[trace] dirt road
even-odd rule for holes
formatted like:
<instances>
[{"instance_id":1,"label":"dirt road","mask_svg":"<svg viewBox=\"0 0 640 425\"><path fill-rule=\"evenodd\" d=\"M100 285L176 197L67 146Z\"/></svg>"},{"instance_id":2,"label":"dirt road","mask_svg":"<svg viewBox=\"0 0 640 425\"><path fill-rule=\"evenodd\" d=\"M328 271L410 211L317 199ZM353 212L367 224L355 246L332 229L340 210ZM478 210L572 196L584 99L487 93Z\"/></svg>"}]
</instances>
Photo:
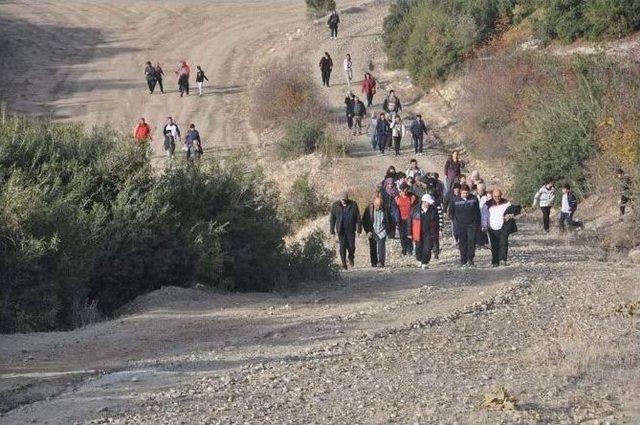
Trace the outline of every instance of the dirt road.
<instances>
[{"instance_id":1,"label":"dirt road","mask_svg":"<svg viewBox=\"0 0 640 425\"><path fill-rule=\"evenodd\" d=\"M636 423L640 415L640 342L637 315L624 307L640 297L638 269L609 260L592 242L554 234L542 235L533 217L525 217L513 241L511 265L497 270L488 267L488 251L479 252L477 271L456 268L456 252L447 238L441 259L428 271L416 270L412 259L400 256L398 245L391 242L389 267L381 271L367 268L365 240L359 240L357 268L344 274L337 284L306 288L297 294L221 294L200 289L165 288L136 300L121 317L70 332L0 336L0 424L139 423L337 423ZM336 62L335 85L324 93L338 112L345 89L339 67L344 54L351 52L358 71L363 71L371 59L383 89L393 86L411 108L416 94L401 74L381 72L380 27L386 6L373 4L344 12L340 39L331 43L324 27L305 24L303 2L236 3L200 2L0 2L0 35L11 34L10 51L21 52L14 64L29 80L18 95L9 79L2 78L0 85L21 112L52 111L56 117L131 126L130 117L144 114L158 125L169 112L181 123L195 121L214 143L252 143L253 137L243 116L250 101L247 86L252 62L296 53L314 70L323 51L330 50ZM176 92L151 96L145 93L141 66L147 58L163 62L166 69L183 57L202 64L212 80L209 96L178 99ZM325 169L328 192L337 190L336 182L352 181L359 191L369 190L390 163L402 168L411 156L407 149L400 158L382 157L370 151L365 137L357 139L350 156ZM502 385L519 399L517 411L489 412L477 406L485 392ZM430 148L421 163L429 171L441 168L443 151ZM434 98L420 101L421 112L445 121ZM42 56L42 67L34 66L29 55ZM2 60L2 76L9 65Z\"/></svg>"}]
</instances>

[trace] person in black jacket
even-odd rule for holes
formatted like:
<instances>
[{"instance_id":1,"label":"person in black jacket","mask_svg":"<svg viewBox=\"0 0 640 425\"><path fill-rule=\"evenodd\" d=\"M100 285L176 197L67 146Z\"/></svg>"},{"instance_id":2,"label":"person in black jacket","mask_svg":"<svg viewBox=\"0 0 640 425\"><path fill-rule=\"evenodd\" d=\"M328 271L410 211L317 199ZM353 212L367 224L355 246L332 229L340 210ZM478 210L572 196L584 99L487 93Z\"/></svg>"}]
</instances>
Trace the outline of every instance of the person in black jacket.
<instances>
[{"instance_id":1,"label":"person in black jacket","mask_svg":"<svg viewBox=\"0 0 640 425\"><path fill-rule=\"evenodd\" d=\"M333 66L333 62L331 57L329 53L325 52L324 56L320 59L319 66L321 71L321 75L323 86L330 87L330 78Z\"/></svg>"},{"instance_id":2,"label":"person in black jacket","mask_svg":"<svg viewBox=\"0 0 640 425\"><path fill-rule=\"evenodd\" d=\"M153 94L157 81L157 77L156 70L152 65L150 61L148 61L144 70L145 76L150 94Z\"/></svg>"},{"instance_id":3,"label":"person in black jacket","mask_svg":"<svg viewBox=\"0 0 640 425\"><path fill-rule=\"evenodd\" d=\"M361 234L362 230L362 222L357 203L348 199L348 192L343 192L340 196L339 200L332 205L330 216L330 234L338 237L339 243L339 252L343 268L347 270L347 251L349 264L352 268L354 266L355 252L355 233Z\"/></svg>"},{"instance_id":4,"label":"person in black jacket","mask_svg":"<svg viewBox=\"0 0 640 425\"><path fill-rule=\"evenodd\" d=\"M331 38L333 39L337 39L338 31L338 26L340 22L340 20L339 16L335 10L334 10L328 19L327 24L330 30Z\"/></svg>"},{"instance_id":5,"label":"person in black jacket","mask_svg":"<svg viewBox=\"0 0 640 425\"><path fill-rule=\"evenodd\" d=\"M354 123L354 117L355 95L352 93L348 93L344 100L345 106L345 112L347 121L347 125L350 131L353 127Z\"/></svg>"},{"instance_id":6,"label":"person in black jacket","mask_svg":"<svg viewBox=\"0 0 640 425\"><path fill-rule=\"evenodd\" d=\"M440 220L438 209L432 196L427 194L421 198L421 203L413 208L411 216L411 238L414 240L416 257L419 266L423 269L427 269L438 240L439 240Z\"/></svg>"},{"instance_id":7,"label":"person in black jacket","mask_svg":"<svg viewBox=\"0 0 640 425\"><path fill-rule=\"evenodd\" d=\"M454 196L449 205L449 215L453 223L454 233L458 238L458 243L460 254L461 267L466 268L475 267L474 261L476 246L476 236L481 223L481 213L479 205L479 200L472 194L468 185L465 184L460 187L460 196Z\"/></svg>"},{"instance_id":8,"label":"person in black jacket","mask_svg":"<svg viewBox=\"0 0 640 425\"><path fill-rule=\"evenodd\" d=\"M370 205L366 208L362 218L362 226L364 231L367 235L369 240L370 255L371 267L385 267L386 251L386 241L387 215L383 206L383 199L378 195Z\"/></svg>"},{"instance_id":9,"label":"person in black jacket","mask_svg":"<svg viewBox=\"0 0 640 425\"><path fill-rule=\"evenodd\" d=\"M203 96L204 80L209 81L204 72L200 66L197 66L196 81L198 88L199 92L199 96Z\"/></svg>"}]
</instances>

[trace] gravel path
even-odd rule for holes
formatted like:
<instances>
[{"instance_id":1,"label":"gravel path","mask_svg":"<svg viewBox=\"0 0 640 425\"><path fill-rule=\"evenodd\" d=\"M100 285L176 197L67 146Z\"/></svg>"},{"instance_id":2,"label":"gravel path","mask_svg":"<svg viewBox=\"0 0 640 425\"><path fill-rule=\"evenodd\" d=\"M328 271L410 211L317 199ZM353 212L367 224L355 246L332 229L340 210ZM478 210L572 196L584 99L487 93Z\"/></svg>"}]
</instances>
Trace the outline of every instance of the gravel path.
<instances>
[{"instance_id":1,"label":"gravel path","mask_svg":"<svg viewBox=\"0 0 640 425\"><path fill-rule=\"evenodd\" d=\"M490 269L488 251L480 251L476 271L459 270L450 240L443 241L443 257L428 271L417 270L411 259L399 256L397 243L392 243L388 269L367 269L365 240L359 240L357 267L345 273L337 284L308 287L295 294L221 294L200 289L165 288L137 299L118 319L67 332L0 336L0 424L48 423L289 424L574 423L638 423L640 416L640 330L637 311L631 307L640 297L639 268L608 260L592 241L574 236L542 235L533 217L524 217L512 242L510 267ZM323 26L304 27L299 3L256 4L256 15L241 13L234 4L201 4L203 13L228 13L226 32L213 28L186 35L178 43L205 52L221 68L227 59L236 73L211 72L228 85L239 85L249 59L263 50L275 57L288 51L305 52L302 58L314 67L323 51L334 48L334 61L350 50L357 65L370 58L378 70L385 61L380 49L379 29L386 6L374 3L343 15L343 37L336 42L328 41ZM329 182L342 182L355 170L365 177L357 190L367 191L390 162L399 167L410 159L409 151L394 160L368 152L365 138L356 139L352 155L325 168ZM489 410L479 407L485 393L503 386L517 401L515 410ZM159 106L140 101L138 92L130 91L123 111L114 106L96 107L96 115L123 114L130 108L151 108L159 118L165 114ZM413 91L402 73L379 72L383 88L393 86L410 104ZM220 110L208 105L207 120L220 137L229 137ZM420 109L438 117L438 125L447 125L441 105L422 98ZM444 153L431 148L421 164L428 169L439 169ZM24 3L28 13L37 13L40 2L9 2L0 8L19 14L15 4ZM345 86L335 86L326 91L327 101L339 106ZM186 20L193 3L160 3L163 8L180 7ZM191 97L180 106L185 114L201 109ZM199 48L202 34L221 50ZM232 102L245 102L246 93L225 94ZM252 54L245 47L269 37L269 42L260 41ZM96 2L81 2L83 8L95 6ZM340 188L327 185L329 194Z\"/></svg>"}]
</instances>

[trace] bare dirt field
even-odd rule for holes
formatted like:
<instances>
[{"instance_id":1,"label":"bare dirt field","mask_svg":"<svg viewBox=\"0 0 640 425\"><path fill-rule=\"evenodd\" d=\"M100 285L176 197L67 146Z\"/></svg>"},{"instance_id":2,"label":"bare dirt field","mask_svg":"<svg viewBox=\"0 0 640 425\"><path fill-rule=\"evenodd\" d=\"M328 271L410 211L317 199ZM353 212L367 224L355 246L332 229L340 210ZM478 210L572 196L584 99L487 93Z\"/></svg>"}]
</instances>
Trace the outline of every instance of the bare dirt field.
<instances>
[{"instance_id":1,"label":"bare dirt field","mask_svg":"<svg viewBox=\"0 0 640 425\"><path fill-rule=\"evenodd\" d=\"M428 271L416 269L412 259L401 256L397 241L390 242L389 268L368 269L366 240L359 239L356 268L343 273L338 283L308 286L293 294L226 294L199 288L164 288L135 300L115 319L67 332L0 335L0 423L288 424L585 423L639 423L640 411L640 329L638 311L640 269L607 256L593 240L573 235L541 234L536 215L523 216L511 246L510 266L492 270L487 250L479 251L476 270L460 270L450 238L443 239L443 255ZM352 53L358 79L370 60L384 90L394 87L405 101L407 111L416 107L437 126L446 144L458 141L442 98L417 92L402 73L383 71L380 28L387 7L385 3L341 4L343 24L338 41L330 41L325 27L307 22L303 2L109 1L68 2L0 1L0 59L0 95L21 113L49 113L60 119L130 128L141 114L158 127L170 113L182 124L195 122L213 146L259 144L248 123L251 99L250 86L268 60L293 58L307 64L318 82L317 62L324 51L330 51L336 63L332 86L323 93L339 114L346 89L340 67L344 53ZM412 156L407 148L398 159L371 153L365 136L355 139L349 157L319 167L314 177L330 195L346 185L360 192L369 192L391 163L402 169ZM165 95L146 93L142 70L145 60L160 61L168 72L180 58L203 66L211 80L206 97L178 98L173 77L168 74ZM498 402L481 408L484 394L502 386L517 399L515 409ZM441 170L445 152L436 144L420 162L428 171ZM298 163L307 168L313 159Z\"/></svg>"}]
</instances>

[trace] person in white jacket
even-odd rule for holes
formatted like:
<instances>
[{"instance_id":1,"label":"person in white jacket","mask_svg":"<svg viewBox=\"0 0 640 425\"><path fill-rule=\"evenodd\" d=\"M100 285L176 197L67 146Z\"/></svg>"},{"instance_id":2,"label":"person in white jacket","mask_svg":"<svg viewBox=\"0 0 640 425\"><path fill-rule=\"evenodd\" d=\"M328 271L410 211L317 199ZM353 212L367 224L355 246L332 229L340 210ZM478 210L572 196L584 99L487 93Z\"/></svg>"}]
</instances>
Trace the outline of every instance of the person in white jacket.
<instances>
[{"instance_id":1,"label":"person in white jacket","mask_svg":"<svg viewBox=\"0 0 640 425\"><path fill-rule=\"evenodd\" d=\"M352 62L350 54L347 54L345 60L344 58L343 67L348 87L350 88L353 77Z\"/></svg>"},{"instance_id":2,"label":"person in white jacket","mask_svg":"<svg viewBox=\"0 0 640 425\"><path fill-rule=\"evenodd\" d=\"M543 227L545 232L549 232L550 224L550 215L551 209L554 203L556 191L555 185L553 180L549 179L544 184L535 195L533 201L533 207L535 208L539 205L542 212L543 218Z\"/></svg>"},{"instance_id":3,"label":"person in white jacket","mask_svg":"<svg viewBox=\"0 0 640 425\"><path fill-rule=\"evenodd\" d=\"M396 115L395 118L391 124L391 128L392 138L394 146L396 156L400 156L400 149L401 141L405 134L406 130L401 118L399 115Z\"/></svg>"},{"instance_id":4,"label":"person in white jacket","mask_svg":"<svg viewBox=\"0 0 640 425\"><path fill-rule=\"evenodd\" d=\"M504 226L507 221L513 219L512 215L506 214L507 210L512 204L507 200L502 197L502 192L498 189L494 189L492 193L492 199L486 202L482 210L482 232L487 230L491 244L492 262L492 267L497 267L501 264L507 266L508 242L509 232Z\"/></svg>"}]
</instances>

